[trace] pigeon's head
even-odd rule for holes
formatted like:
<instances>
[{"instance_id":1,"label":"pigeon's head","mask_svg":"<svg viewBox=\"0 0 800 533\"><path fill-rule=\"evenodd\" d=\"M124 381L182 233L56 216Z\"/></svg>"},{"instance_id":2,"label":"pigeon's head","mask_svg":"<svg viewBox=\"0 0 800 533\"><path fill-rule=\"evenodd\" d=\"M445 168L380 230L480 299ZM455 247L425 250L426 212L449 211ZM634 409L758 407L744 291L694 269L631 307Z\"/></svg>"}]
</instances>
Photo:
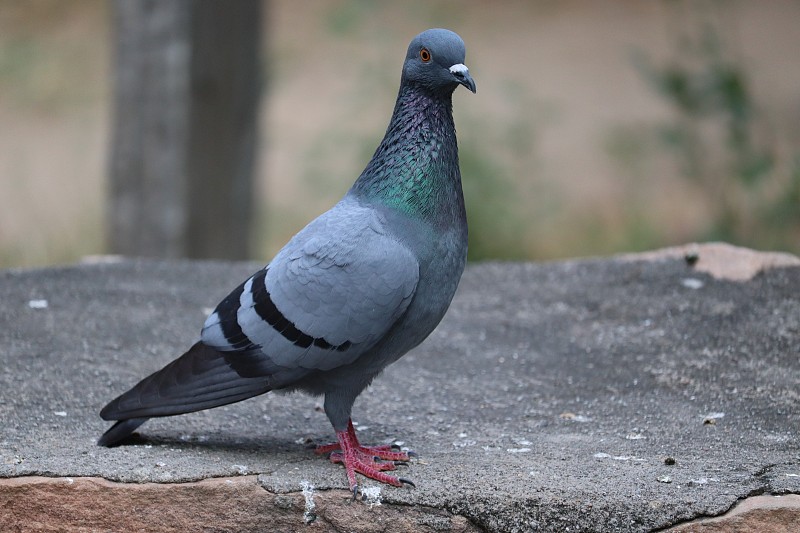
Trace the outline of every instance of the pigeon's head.
<instances>
[{"instance_id":1,"label":"pigeon's head","mask_svg":"<svg viewBox=\"0 0 800 533\"><path fill-rule=\"evenodd\" d=\"M476 86L465 64L465 46L463 40L454 32L444 29L431 29L423 32L415 37L410 43L403 68L403 83L419 85L430 90L435 93L451 94L459 84L464 86L475 94Z\"/></svg>"}]
</instances>

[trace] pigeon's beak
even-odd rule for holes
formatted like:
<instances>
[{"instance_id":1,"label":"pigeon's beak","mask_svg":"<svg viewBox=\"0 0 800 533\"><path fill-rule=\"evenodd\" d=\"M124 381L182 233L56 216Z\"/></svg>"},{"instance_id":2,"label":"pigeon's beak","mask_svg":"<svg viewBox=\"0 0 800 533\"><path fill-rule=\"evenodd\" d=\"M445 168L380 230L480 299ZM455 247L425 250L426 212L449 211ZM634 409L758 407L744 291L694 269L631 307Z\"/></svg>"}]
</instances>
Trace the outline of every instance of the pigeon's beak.
<instances>
[{"instance_id":1,"label":"pigeon's beak","mask_svg":"<svg viewBox=\"0 0 800 533\"><path fill-rule=\"evenodd\" d=\"M471 92L476 93L476 84L470 75L467 67L463 64L459 64L452 65L449 69L450 72L458 83L468 88Z\"/></svg>"}]
</instances>

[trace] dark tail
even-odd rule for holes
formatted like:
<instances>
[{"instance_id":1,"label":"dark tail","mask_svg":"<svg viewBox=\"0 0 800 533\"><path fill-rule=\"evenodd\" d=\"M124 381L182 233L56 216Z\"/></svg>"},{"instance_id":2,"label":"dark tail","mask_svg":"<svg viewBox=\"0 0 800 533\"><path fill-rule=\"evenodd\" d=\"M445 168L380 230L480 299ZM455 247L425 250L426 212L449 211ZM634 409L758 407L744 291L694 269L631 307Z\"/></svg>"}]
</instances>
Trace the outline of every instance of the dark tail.
<instances>
[{"instance_id":1,"label":"dark tail","mask_svg":"<svg viewBox=\"0 0 800 533\"><path fill-rule=\"evenodd\" d=\"M119 421L99 438L98 445L113 446L126 438L150 417L169 416L202 410L237 402L272 390L270 377L242 377L225 361L224 354L199 341L183 355L160 370L144 379L131 389L106 405L99 414L103 419Z\"/></svg>"},{"instance_id":2,"label":"dark tail","mask_svg":"<svg viewBox=\"0 0 800 533\"><path fill-rule=\"evenodd\" d=\"M110 447L118 444L122 441L127 438L142 424L148 420L148 418L132 418L130 419L122 420L117 422L101 436L97 443L98 445Z\"/></svg>"}]
</instances>

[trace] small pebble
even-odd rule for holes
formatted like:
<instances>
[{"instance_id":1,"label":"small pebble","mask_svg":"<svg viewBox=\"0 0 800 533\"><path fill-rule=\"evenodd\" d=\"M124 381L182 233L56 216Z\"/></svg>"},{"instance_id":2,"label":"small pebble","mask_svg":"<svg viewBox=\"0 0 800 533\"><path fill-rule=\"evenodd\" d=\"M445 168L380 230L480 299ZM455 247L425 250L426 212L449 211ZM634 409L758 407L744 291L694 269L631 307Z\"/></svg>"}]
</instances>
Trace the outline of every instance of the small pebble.
<instances>
[{"instance_id":1,"label":"small pebble","mask_svg":"<svg viewBox=\"0 0 800 533\"><path fill-rule=\"evenodd\" d=\"M704 282L702 280L694 278L684 278L681 282L682 285L687 288L696 290L701 288L704 286Z\"/></svg>"}]
</instances>

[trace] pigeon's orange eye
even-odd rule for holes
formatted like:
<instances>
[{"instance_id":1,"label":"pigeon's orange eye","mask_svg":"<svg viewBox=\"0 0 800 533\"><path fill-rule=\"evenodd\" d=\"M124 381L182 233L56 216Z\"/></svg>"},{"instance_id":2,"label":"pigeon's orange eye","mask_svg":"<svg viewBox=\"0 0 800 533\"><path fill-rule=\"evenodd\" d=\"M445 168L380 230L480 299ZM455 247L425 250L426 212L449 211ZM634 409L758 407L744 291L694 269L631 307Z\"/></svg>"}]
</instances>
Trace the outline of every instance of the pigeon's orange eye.
<instances>
[{"instance_id":1,"label":"pigeon's orange eye","mask_svg":"<svg viewBox=\"0 0 800 533\"><path fill-rule=\"evenodd\" d=\"M431 55L429 51L425 48L422 48L419 53L421 59L424 63L428 63L431 59Z\"/></svg>"}]
</instances>

